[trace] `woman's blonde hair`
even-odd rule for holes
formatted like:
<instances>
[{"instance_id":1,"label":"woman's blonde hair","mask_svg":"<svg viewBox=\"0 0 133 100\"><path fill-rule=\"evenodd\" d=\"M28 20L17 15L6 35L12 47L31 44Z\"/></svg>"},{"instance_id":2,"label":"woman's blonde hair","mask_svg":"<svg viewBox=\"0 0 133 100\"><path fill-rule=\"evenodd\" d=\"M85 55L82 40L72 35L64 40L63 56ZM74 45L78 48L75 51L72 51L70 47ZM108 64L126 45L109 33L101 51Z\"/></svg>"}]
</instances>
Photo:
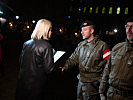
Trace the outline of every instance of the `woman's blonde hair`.
<instances>
[{"instance_id":1,"label":"woman's blonde hair","mask_svg":"<svg viewBox=\"0 0 133 100\"><path fill-rule=\"evenodd\" d=\"M48 20L44 19L40 19L37 23L34 30L33 31L32 35L31 36L32 39L36 39L38 40L42 39L43 36L43 39L48 40L49 36L48 38L49 29L50 30L52 26L52 23Z\"/></svg>"}]
</instances>

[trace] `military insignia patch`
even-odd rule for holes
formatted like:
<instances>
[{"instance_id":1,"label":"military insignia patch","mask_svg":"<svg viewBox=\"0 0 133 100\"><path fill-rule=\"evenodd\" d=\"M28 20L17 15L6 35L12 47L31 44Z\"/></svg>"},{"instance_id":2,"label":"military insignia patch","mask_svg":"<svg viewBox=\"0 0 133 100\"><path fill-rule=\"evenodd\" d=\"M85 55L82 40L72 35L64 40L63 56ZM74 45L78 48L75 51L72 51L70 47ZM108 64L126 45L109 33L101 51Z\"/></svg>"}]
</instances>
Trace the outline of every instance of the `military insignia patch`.
<instances>
[{"instance_id":1,"label":"military insignia patch","mask_svg":"<svg viewBox=\"0 0 133 100\"><path fill-rule=\"evenodd\" d=\"M106 60L109 58L111 53L109 49L108 49L104 51L103 54L103 59Z\"/></svg>"},{"instance_id":2,"label":"military insignia patch","mask_svg":"<svg viewBox=\"0 0 133 100\"><path fill-rule=\"evenodd\" d=\"M86 23L82 24L85 26L88 24Z\"/></svg>"}]
</instances>

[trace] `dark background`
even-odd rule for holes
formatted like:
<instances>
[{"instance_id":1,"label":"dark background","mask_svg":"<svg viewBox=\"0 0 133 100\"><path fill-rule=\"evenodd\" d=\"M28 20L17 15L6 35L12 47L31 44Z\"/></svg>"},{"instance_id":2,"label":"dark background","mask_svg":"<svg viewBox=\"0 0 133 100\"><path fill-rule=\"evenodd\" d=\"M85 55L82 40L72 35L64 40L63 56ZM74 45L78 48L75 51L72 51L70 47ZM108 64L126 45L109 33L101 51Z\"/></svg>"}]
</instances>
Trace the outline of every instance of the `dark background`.
<instances>
[{"instance_id":1,"label":"dark background","mask_svg":"<svg viewBox=\"0 0 133 100\"><path fill-rule=\"evenodd\" d=\"M18 26L26 21L30 21L34 19L36 22L38 19L45 18L51 20L53 24L53 35L51 43L53 47L57 50L62 50L68 52L61 59L57 64L57 67L62 66L63 66L63 62L67 61L66 60L74 50L77 45L82 39L80 32L80 25L84 20L89 19L95 21L96 25L96 34L98 34L102 40L103 40L109 44L110 50L116 44L120 42L125 41L126 36L125 33L125 27L124 29L125 21L126 19L133 16L133 13L132 0L1 0L0 3L0 7L4 12L4 14L0 16L5 18L7 19L7 23L3 24L1 28L3 37L4 37L2 41L2 47L3 67L0 73L0 100L14 100L15 92L17 84L17 80L19 69L19 58L21 51L23 43L29 39L33 29L34 29L35 23L33 26L31 30L25 31L20 32L20 27L18 27L14 30L9 29L7 26L8 26L10 21L12 21ZM49 90L48 92L50 96L49 99L54 100L76 100L76 93L77 83L78 81L76 75L78 74L78 70L76 67L71 69L66 72L62 73L58 70L57 70L50 76L49 83ZM82 8L86 6L93 7L97 7L97 6L102 9L103 5L107 8L111 7L112 5L113 9L116 9L119 5L121 8L121 12L118 16L115 11L113 10L113 14L109 15L106 10L106 13L102 15L100 10L98 14L86 12L87 13L79 12L78 9L80 7ZM108 35L107 36L106 31L112 32L114 28L115 28L119 29L117 33L112 35ZM65 33L59 33L58 28L62 27L67 30L63 32ZM125 7L129 7L129 12L126 16L123 11L124 11ZM20 20L16 20L15 17L16 15L20 16ZM76 37L73 32L79 32L79 35ZM70 11L70 7L74 8L72 9L74 10ZM67 16L71 16L70 20ZM4 72L4 74L1 73Z\"/></svg>"}]
</instances>

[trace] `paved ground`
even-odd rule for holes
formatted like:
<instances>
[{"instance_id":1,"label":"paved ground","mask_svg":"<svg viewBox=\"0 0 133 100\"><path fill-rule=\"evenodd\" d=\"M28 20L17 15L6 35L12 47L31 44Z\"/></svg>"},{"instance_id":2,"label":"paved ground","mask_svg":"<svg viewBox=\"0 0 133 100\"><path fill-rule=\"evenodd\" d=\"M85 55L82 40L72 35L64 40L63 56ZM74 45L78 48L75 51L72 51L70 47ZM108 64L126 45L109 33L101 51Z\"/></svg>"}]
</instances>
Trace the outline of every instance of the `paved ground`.
<instances>
[{"instance_id":1,"label":"paved ground","mask_svg":"<svg viewBox=\"0 0 133 100\"><path fill-rule=\"evenodd\" d=\"M21 45L20 46L18 41L10 40L8 41L3 41L2 49L3 51L3 59L4 71L4 75L3 77L0 73L0 100L14 100L15 91L17 82L18 68L18 57L20 56L18 56L20 52L20 48L19 48Z\"/></svg>"}]
</instances>

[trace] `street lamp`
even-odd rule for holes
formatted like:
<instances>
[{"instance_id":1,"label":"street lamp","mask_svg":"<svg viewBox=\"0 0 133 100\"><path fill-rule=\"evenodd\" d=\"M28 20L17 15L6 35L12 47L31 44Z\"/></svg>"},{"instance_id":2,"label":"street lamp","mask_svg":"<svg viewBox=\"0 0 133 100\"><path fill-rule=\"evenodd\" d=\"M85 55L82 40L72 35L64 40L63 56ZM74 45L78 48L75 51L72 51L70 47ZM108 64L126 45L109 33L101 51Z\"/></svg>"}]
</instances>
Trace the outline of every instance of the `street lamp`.
<instances>
[{"instance_id":1,"label":"street lamp","mask_svg":"<svg viewBox=\"0 0 133 100\"><path fill-rule=\"evenodd\" d=\"M19 16L16 16L16 19L19 19Z\"/></svg>"},{"instance_id":2,"label":"street lamp","mask_svg":"<svg viewBox=\"0 0 133 100\"><path fill-rule=\"evenodd\" d=\"M114 32L117 33L119 31L116 29L114 29Z\"/></svg>"},{"instance_id":3,"label":"street lamp","mask_svg":"<svg viewBox=\"0 0 133 100\"><path fill-rule=\"evenodd\" d=\"M0 10L0 14L2 15L3 13L4 12Z\"/></svg>"}]
</instances>

